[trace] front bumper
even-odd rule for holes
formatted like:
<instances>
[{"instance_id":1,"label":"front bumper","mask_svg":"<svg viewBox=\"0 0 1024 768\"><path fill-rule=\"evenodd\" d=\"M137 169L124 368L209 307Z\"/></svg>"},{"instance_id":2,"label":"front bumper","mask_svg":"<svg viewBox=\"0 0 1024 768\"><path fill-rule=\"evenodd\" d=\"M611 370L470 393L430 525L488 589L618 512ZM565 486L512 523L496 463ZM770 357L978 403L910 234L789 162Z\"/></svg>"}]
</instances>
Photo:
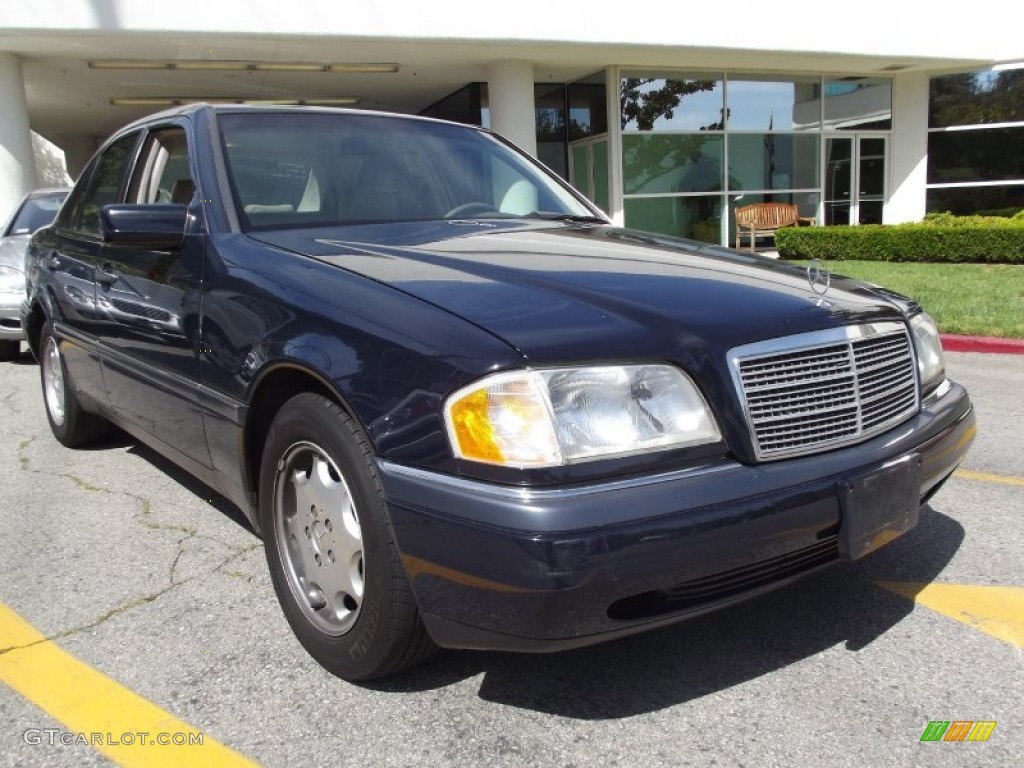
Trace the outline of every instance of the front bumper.
<instances>
[{"instance_id":1,"label":"front bumper","mask_svg":"<svg viewBox=\"0 0 1024 768\"><path fill-rule=\"evenodd\" d=\"M378 465L399 550L428 631L441 647L542 652L578 647L672 623L775 588L840 559L857 558L915 525L919 507L957 467L974 438L976 421L965 389L953 383L941 397L928 401L918 415L894 429L859 445L816 455L749 466L726 460L672 473L552 489L513 488L436 474L381 461ZM889 497L907 498L902 508ZM868 492L871 503L854 502Z\"/></svg>"},{"instance_id":2,"label":"front bumper","mask_svg":"<svg viewBox=\"0 0 1024 768\"><path fill-rule=\"evenodd\" d=\"M25 338L21 320L21 304L24 294L11 294L1 293L0 298L0 340L21 340Z\"/></svg>"}]
</instances>

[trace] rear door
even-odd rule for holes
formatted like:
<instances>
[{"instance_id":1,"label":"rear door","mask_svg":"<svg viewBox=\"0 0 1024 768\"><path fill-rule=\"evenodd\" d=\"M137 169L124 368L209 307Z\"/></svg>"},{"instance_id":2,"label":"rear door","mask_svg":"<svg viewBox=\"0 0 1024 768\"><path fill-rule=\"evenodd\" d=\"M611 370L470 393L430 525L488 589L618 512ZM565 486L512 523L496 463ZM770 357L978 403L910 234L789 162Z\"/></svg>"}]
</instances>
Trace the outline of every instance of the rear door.
<instances>
[{"instance_id":1,"label":"rear door","mask_svg":"<svg viewBox=\"0 0 1024 768\"><path fill-rule=\"evenodd\" d=\"M103 206L121 200L141 134L134 132L116 140L89 163L52 228L38 238L33 267L46 273L41 282L47 286L53 321L70 380L82 396L101 403L107 402L99 356L98 338L103 322L96 303L96 274L100 264L103 245L100 227L100 213Z\"/></svg>"}]
</instances>

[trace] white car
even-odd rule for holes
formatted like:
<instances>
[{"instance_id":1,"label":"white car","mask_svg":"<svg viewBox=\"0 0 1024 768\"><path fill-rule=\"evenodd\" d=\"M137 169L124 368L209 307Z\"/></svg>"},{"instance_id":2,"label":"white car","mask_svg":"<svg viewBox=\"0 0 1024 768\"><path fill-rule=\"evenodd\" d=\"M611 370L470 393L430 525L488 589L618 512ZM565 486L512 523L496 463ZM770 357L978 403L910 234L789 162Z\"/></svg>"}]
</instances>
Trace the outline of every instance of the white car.
<instances>
[{"instance_id":1,"label":"white car","mask_svg":"<svg viewBox=\"0 0 1024 768\"><path fill-rule=\"evenodd\" d=\"M22 198L3 230L0 239L0 362L17 358L20 352L20 341L25 338L20 319L20 305L25 296L24 255L32 233L52 222L70 190L66 188L50 188L31 191Z\"/></svg>"}]
</instances>

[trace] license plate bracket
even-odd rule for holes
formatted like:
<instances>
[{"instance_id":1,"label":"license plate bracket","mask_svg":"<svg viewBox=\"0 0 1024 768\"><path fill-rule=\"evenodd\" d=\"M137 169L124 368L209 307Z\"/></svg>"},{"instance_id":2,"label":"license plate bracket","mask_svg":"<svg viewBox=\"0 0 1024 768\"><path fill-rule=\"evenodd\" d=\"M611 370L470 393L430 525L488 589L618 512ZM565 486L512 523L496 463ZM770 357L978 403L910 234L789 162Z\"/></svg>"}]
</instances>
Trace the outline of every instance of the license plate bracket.
<instances>
[{"instance_id":1,"label":"license plate bracket","mask_svg":"<svg viewBox=\"0 0 1024 768\"><path fill-rule=\"evenodd\" d=\"M859 559L914 527L919 519L922 462L920 454L910 454L858 478L840 482L837 487L842 518L839 534L839 552L843 559Z\"/></svg>"}]
</instances>

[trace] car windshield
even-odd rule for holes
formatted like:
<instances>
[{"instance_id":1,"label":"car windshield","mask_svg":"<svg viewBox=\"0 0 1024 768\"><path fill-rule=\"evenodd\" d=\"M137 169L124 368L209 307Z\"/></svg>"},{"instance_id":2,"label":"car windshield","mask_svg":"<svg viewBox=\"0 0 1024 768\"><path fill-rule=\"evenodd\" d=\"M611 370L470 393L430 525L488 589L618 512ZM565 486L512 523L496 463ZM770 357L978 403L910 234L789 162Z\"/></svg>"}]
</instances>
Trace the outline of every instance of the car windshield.
<instances>
[{"instance_id":1,"label":"car windshield","mask_svg":"<svg viewBox=\"0 0 1024 768\"><path fill-rule=\"evenodd\" d=\"M53 222L67 194L65 193L30 198L26 200L12 221L6 234L11 235L29 234Z\"/></svg>"},{"instance_id":2,"label":"car windshield","mask_svg":"<svg viewBox=\"0 0 1024 768\"><path fill-rule=\"evenodd\" d=\"M594 219L594 212L578 200L565 186L530 160L487 133L469 127L380 115L295 113L230 113L219 116L220 131L236 208L245 229L287 226L316 226L370 222L523 217Z\"/></svg>"}]
</instances>

